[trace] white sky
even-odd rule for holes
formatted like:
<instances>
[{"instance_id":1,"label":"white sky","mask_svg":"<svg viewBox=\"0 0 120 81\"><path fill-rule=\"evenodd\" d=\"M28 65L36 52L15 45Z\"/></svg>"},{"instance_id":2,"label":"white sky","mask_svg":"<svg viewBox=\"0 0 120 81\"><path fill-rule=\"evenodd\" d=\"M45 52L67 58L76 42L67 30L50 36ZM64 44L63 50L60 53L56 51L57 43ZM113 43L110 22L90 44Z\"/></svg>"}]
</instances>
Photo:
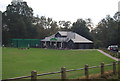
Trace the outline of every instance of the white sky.
<instances>
[{"instance_id":1,"label":"white sky","mask_svg":"<svg viewBox=\"0 0 120 81\"><path fill-rule=\"evenodd\" d=\"M52 19L57 21L62 20L66 20L66 21L68 20L74 22L79 18L84 18L82 19L91 18L93 23L96 24L102 19L106 17L106 15L110 14L112 17L118 10L118 3L120 0L24 0L22 1L26 1L29 6L34 10L34 13L35 17L38 13L39 16L44 16L54 18ZM12 0L0 0L0 9L1 11L5 11L6 10L6 6L11 3Z\"/></svg>"}]
</instances>

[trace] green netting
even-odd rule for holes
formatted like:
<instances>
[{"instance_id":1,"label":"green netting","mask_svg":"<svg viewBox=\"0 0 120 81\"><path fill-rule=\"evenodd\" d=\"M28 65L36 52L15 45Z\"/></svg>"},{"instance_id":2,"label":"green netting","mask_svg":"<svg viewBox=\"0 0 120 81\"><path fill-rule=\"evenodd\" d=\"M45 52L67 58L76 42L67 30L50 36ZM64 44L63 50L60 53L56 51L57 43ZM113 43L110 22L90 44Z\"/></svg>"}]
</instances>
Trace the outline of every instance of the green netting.
<instances>
[{"instance_id":1,"label":"green netting","mask_svg":"<svg viewBox=\"0 0 120 81\"><path fill-rule=\"evenodd\" d=\"M36 47L40 46L41 42L41 39L10 39L10 43L11 47L23 48L30 47Z\"/></svg>"}]
</instances>

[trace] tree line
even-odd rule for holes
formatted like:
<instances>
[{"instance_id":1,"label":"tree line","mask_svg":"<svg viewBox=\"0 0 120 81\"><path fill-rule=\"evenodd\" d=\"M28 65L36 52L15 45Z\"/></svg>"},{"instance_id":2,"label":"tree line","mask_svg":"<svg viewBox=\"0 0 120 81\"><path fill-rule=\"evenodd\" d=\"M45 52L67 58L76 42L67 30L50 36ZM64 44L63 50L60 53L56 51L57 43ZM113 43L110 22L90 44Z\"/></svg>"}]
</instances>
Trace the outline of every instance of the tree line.
<instances>
[{"instance_id":1,"label":"tree line","mask_svg":"<svg viewBox=\"0 0 120 81\"><path fill-rule=\"evenodd\" d=\"M90 18L86 19L79 18L74 22L61 20L57 22L51 18L43 16L39 17L39 15L35 16L33 16L33 9L27 5L27 2L18 2L17 4L12 2L11 1L11 5L10 3L6 8L6 12L5 10L2 14L2 33L2 43L6 45L8 44L9 39L15 38L24 39L28 39L26 38L33 39L43 39L47 36L49 36L57 32L58 31L72 31L77 33L85 37L90 40L94 41L94 47L96 48L103 47L107 47L107 46L112 44L116 44L120 45L120 31L119 33L120 27L120 19L119 21L120 12L116 12L113 18L108 15L100 21L96 27L93 27L93 23L91 19Z\"/></svg>"}]
</instances>

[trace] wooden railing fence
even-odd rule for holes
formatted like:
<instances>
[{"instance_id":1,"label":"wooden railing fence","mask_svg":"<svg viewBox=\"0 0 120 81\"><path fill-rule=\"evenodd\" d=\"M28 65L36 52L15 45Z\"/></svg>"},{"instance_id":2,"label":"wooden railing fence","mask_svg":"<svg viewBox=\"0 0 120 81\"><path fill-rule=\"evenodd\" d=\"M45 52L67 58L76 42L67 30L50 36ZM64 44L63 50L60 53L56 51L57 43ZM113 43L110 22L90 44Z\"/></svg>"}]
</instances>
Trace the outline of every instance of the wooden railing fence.
<instances>
[{"instance_id":1,"label":"wooden railing fence","mask_svg":"<svg viewBox=\"0 0 120 81\"><path fill-rule=\"evenodd\" d=\"M102 62L99 66L95 66L89 67L87 63L84 67L85 68L74 69L66 70L66 68L64 67L61 68L61 71L53 72L46 73L38 74L37 75L37 71L33 70L35 71L32 71L30 76L25 76L13 78L8 79L4 79L7 81L11 80L15 80L20 79L27 78L31 77L31 81L37 81L37 76L41 76L48 75L61 73L61 79L64 79L62 80L67 79L66 71L67 72L76 71L80 70L84 70L84 74L87 80L88 78L89 80L89 69L98 68L100 68L101 72L100 70L101 74L101 77L104 75L105 69L104 70L105 66L112 66L113 70L112 70L114 75L115 74L117 73L116 69L117 71L116 65L120 63L119 62L115 62L117 61L113 62L112 64L104 64L104 62ZM3 79L3 81L4 81L4 80Z\"/></svg>"}]
</instances>

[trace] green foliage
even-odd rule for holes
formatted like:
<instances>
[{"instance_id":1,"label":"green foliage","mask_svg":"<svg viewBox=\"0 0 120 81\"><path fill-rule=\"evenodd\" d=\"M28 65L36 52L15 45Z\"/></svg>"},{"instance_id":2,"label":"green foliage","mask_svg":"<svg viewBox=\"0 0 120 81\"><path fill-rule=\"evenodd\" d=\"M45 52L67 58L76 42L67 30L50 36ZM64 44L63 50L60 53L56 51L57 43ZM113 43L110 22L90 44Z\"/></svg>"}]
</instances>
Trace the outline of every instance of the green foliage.
<instances>
[{"instance_id":1,"label":"green foliage","mask_svg":"<svg viewBox=\"0 0 120 81\"><path fill-rule=\"evenodd\" d=\"M65 31L69 31L71 28L71 23L72 25L71 21L59 21L60 30Z\"/></svg>"},{"instance_id":2,"label":"green foliage","mask_svg":"<svg viewBox=\"0 0 120 81\"><path fill-rule=\"evenodd\" d=\"M3 14L3 34L4 32L3 37L3 43L6 43L7 40L11 38L34 38L35 34L36 34L35 31L36 31L34 27L33 29L32 20L33 16L33 12L32 8L29 7L26 2L18 2L17 4L13 3L12 3L7 6L7 10L4 12L3 12L2 16Z\"/></svg>"},{"instance_id":3,"label":"green foliage","mask_svg":"<svg viewBox=\"0 0 120 81\"><path fill-rule=\"evenodd\" d=\"M45 16L41 16L40 19L38 16L36 17L33 16L33 12L32 8L30 8L27 4L27 2L18 2L17 4L12 2L12 3L8 5L6 10L7 11L3 12L2 16L3 14L3 27L2 25L3 29L2 27L3 37L3 44L7 44L9 39L14 38L38 38L40 39L53 34L57 32L58 31L58 27L57 22L52 20L52 18L46 18Z\"/></svg>"},{"instance_id":4,"label":"green foliage","mask_svg":"<svg viewBox=\"0 0 120 81\"><path fill-rule=\"evenodd\" d=\"M117 18L119 13L118 13L116 14L115 14L114 18L113 18L108 15L107 14L106 18L103 19L99 22L97 27L93 30L92 31L92 35L96 44L95 47L99 47L97 46L102 47L106 47L113 44L114 45L115 44L116 45L120 45L120 41L118 40L120 40L119 35L120 26L119 28L120 25L118 24L120 23L117 19L116 21L116 16Z\"/></svg>"},{"instance_id":5,"label":"green foliage","mask_svg":"<svg viewBox=\"0 0 120 81\"><path fill-rule=\"evenodd\" d=\"M37 31L37 35L36 38L46 38L44 37L49 36L57 32L58 31L58 27L57 22L52 20L53 19L48 17L47 19L45 16L41 16L39 19L39 17L35 17L33 18L34 22L34 25Z\"/></svg>"},{"instance_id":6,"label":"green foliage","mask_svg":"<svg viewBox=\"0 0 120 81\"><path fill-rule=\"evenodd\" d=\"M75 22L74 22L71 28L71 31L75 32L83 36L83 37L87 37L85 38L92 40L92 38L90 34L89 29L87 26L87 22L86 21L82 19L79 19Z\"/></svg>"}]
</instances>

